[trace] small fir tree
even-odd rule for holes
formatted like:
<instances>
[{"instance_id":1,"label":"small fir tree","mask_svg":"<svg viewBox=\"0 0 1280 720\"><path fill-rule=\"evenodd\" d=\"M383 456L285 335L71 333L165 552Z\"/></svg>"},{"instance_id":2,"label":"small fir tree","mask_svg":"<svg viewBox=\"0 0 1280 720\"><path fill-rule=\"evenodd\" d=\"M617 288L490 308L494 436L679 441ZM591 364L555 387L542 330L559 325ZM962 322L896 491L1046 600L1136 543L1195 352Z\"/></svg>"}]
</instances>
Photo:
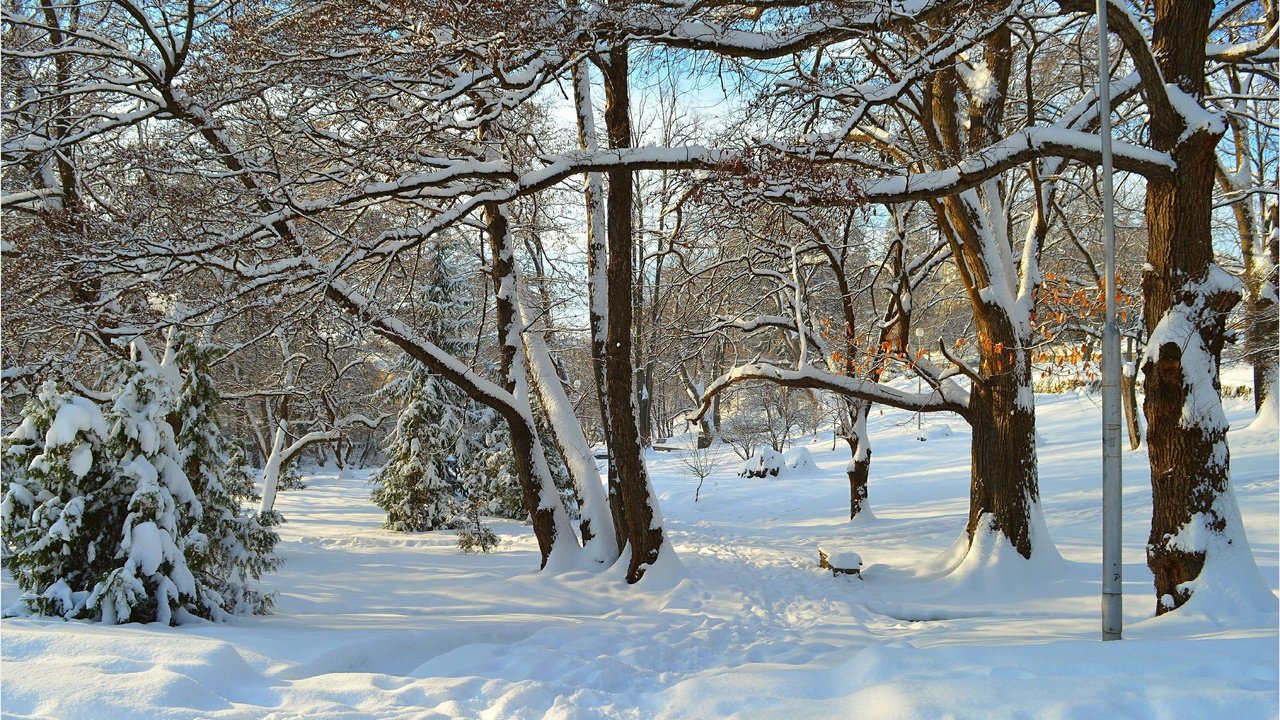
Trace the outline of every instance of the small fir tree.
<instances>
[{"instance_id":1,"label":"small fir tree","mask_svg":"<svg viewBox=\"0 0 1280 720\"><path fill-rule=\"evenodd\" d=\"M276 569L280 561L273 551L279 537L273 529L282 519L273 511L262 514L243 508L240 498L252 495L253 481L238 444L225 442L217 420L217 411L221 400L209 370L214 351L188 342L181 343L176 361L186 370L176 409L182 428L176 440L182 456L182 467L203 509L199 518L187 516L184 531L187 559L200 587L201 598L190 609L199 616L218 619L225 614L261 613L270 608L271 596L260 589L258 582L263 573Z\"/></svg>"},{"instance_id":2,"label":"small fir tree","mask_svg":"<svg viewBox=\"0 0 1280 720\"><path fill-rule=\"evenodd\" d=\"M372 478L375 486L371 499L388 513L383 527L398 531L427 531L448 527L460 510L460 490L453 451L454 439L462 432L457 410L450 402L451 398L437 378L424 370L415 369L409 378L405 405L389 438L387 465Z\"/></svg>"},{"instance_id":3,"label":"small fir tree","mask_svg":"<svg viewBox=\"0 0 1280 720\"><path fill-rule=\"evenodd\" d=\"M520 486L511 471L513 460L506 421L491 409L472 406L469 431L460 438L458 445L459 471L465 496L476 503L480 513L501 518L523 520L529 517Z\"/></svg>"},{"instance_id":4,"label":"small fir tree","mask_svg":"<svg viewBox=\"0 0 1280 720\"><path fill-rule=\"evenodd\" d=\"M171 623L178 608L200 603L201 595L185 554L188 539L184 531L193 519L197 523L203 518L202 506L182 468L181 457L167 416L175 406L176 390L167 370L143 355L143 359L125 364L122 383L114 397L108 420L107 450L116 460L107 504L127 510L122 521L116 522L113 514L112 522L102 528L103 536L119 538L113 556L114 566L90 593L88 608L99 613L105 623L133 621Z\"/></svg>"},{"instance_id":5,"label":"small fir tree","mask_svg":"<svg viewBox=\"0 0 1280 720\"><path fill-rule=\"evenodd\" d=\"M382 395L404 403L395 428L388 437L386 466L373 477L373 501L388 513L383 526L397 531L424 531L456 526L462 513L462 484L457 467L463 461L458 452L466 428L468 401L460 391L406 356L397 367L405 376L385 388ZM444 247L438 245L429 252L418 294L420 335L454 355L464 355L473 349L470 306L466 299L468 290L463 275L457 272Z\"/></svg>"}]
</instances>

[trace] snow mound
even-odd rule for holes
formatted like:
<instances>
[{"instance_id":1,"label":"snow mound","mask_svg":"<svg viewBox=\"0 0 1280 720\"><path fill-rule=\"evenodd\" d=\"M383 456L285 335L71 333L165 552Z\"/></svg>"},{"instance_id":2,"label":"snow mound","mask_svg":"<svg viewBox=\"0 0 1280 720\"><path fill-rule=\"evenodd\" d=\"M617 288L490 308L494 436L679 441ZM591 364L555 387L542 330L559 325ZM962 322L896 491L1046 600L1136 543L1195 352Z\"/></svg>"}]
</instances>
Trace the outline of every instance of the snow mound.
<instances>
[{"instance_id":1,"label":"snow mound","mask_svg":"<svg viewBox=\"0 0 1280 720\"><path fill-rule=\"evenodd\" d=\"M789 470L798 470L811 468L815 465L809 449L803 446L798 446L790 449L783 453L783 461Z\"/></svg>"}]
</instances>

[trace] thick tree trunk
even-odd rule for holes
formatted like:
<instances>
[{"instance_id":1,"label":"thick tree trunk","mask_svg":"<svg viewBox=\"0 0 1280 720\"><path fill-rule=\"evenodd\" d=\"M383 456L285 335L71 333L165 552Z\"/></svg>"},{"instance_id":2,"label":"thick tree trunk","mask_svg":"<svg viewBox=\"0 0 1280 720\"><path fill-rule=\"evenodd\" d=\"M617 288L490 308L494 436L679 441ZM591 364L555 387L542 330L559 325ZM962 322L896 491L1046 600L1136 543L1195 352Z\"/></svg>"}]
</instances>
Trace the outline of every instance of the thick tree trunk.
<instances>
[{"instance_id":1,"label":"thick tree trunk","mask_svg":"<svg viewBox=\"0 0 1280 720\"><path fill-rule=\"evenodd\" d=\"M1153 498L1153 516L1147 551L1148 564L1154 575L1157 615L1178 608L1191 598L1193 584L1205 566L1211 537L1239 533L1228 525L1239 518L1228 488L1229 460L1218 373L1227 314L1239 299L1235 283L1214 265L1211 229L1212 193L1216 164L1215 148L1224 128L1208 126L1187 133L1186 121L1175 113L1153 113L1151 125L1152 146L1171 152L1179 169L1172 177L1152 179L1147 184L1146 215L1149 231L1147 262L1142 281L1145 318L1149 339L1143 365L1148 448ZM1188 96L1199 98L1204 86L1205 42L1213 3L1208 0L1156 0L1152 46L1166 81Z\"/></svg>"},{"instance_id":2,"label":"thick tree trunk","mask_svg":"<svg viewBox=\"0 0 1280 720\"><path fill-rule=\"evenodd\" d=\"M989 529L1003 535L1024 558L1032 558L1031 519L1032 506L1039 499L1037 456L1035 442L1035 418L1029 354L1016 339L1011 323L996 309L986 308L979 318L980 370L983 381L974 383L970 393L969 418L972 429L971 450L972 466L970 508L967 530L971 543L978 532Z\"/></svg>"},{"instance_id":3,"label":"thick tree trunk","mask_svg":"<svg viewBox=\"0 0 1280 720\"><path fill-rule=\"evenodd\" d=\"M638 582L648 567L654 564L663 548L664 534L661 525L654 522L657 517L656 499L648 481L632 392L632 312L632 217L633 179L630 169L608 172L609 192L606 206L608 251L607 278L607 349L605 363L606 404L609 421L611 458L616 466L630 557L627 575L628 582ZM631 143L627 48L621 47L612 50L601 64L606 94L605 122L611 148L629 147Z\"/></svg>"}]
</instances>

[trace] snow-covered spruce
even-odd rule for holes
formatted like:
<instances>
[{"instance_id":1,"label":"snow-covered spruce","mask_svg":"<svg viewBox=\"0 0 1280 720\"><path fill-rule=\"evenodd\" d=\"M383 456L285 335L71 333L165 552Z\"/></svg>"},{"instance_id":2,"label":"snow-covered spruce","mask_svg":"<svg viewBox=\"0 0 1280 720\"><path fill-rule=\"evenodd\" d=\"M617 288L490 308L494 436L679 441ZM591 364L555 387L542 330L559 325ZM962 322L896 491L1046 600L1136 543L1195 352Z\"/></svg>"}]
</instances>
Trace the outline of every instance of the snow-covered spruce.
<instances>
[{"instance_id":1,"label":"snow-covered spruce","mask_svg":"<svg viewBox=\"0 0 1280 720\"><path fill-rule=\"evenodd\" d=\"M388 513L383 526L396 531L426 531L455 527L487 540L470 545L483 550L491 545L479 517L486 515L522 520L529 516L519 484L511 472L512 458L507 423L495 412L472 401L460 390L406 355L397 368L404 375L386 387L382 394L404 403L396 424L387 441L388 464L374 477L373 501ZM474 353L474 314L468 303L464 278L442 247L434 248L419 289L420 335L457 357ZM553 457L548 460L557 487L566 491L570 483L561 458ZM546 434L545 422L539 424L539 433Z\"/></svg>"},{"instance_id":2,"label":"snow-covered spruce","mask_svg":"<svg viewBox=\"0 0 1280 720\"><path fill-rule=\"evenodd\" d=\"M184 525L201 518L203 510L182 468L181 456L167 418L176 403L176 388L158 364L141 352L142 358L122 366L121 380L108 415L107 451L116 462L109 483L98 496L108 520L95 528L83 527L84 534L94 531L110 546L111 567L92 588L86 608L108 624L132 621L171 623L176 609L183 606L197 607L201 597L185 554Z\"/></svg>"},{"instance_id":3,"label":"snow-covered spruce","mask_svg":"<svg viewBox=\"0 0 1280 720\"><path fill-rule=\"evenodd\" d=\"M281 561L273 552L279 538L273 527L282 520L273 510L263 514L242 507L242 499L253 499L253 477L239 445L225 441L216 416L221 399L209 371L214 350L183 343L176 358L180 366L186 369L176 409L182 427L177 439L183 470L201 504L200 517L186 516L183 531L186 556L201 595L192 611L203 616L219 618L225 613L262 613L270 608L272 597L257 585L262 574L274 570Z\"/></svg>"},{"instance_id":4,"label":"snow-covered spruce","mask_svg":"<svg viewBox=\"0 0 1280 720\"><path fill-rule=\"evenodd\" d=\"M178 392L176 366L159 364L143 348L139 360L123 364L109 411L105 415L88 399L60 392L49 382L26 408L19 428L3 442L7 486L3 506L6 563L23 592L24 609L38 614L97 619L107 622L177 622L184 613L218 620L233 612L264 612L270 602L254 583L262 573L277 566L272 550L278 538L269 526L276 521L242 513L233 489L245 487L247 469L218 443L217 397L204 366L194 371ZM168 418L175 415L186 422L182 436L176 439Z\"/></svg>"},{"instance_id":5,"label":"snow-covered spruce","mask_svg":"<svg viewBox=\"0 0 1280 720\"><path fill-rule=\"evenodd\" d=\"M457 406L455 393L435 375L419 367L413 369L408 378L401 381L403 388L392 387L391 393L403 394L405 404L388 439L387 463L373 479L375 486L372 496L373 501L386 512L385 527L396 531L427 531L447 527L454 515L462 510L462 485L457 472L457 445L462 442L465 410Z\"/></svg>"},{"instance_id":6,"label":"snow-covered spruce","mask_svg":"<svg viewBox=\"0 0 1280 720\"><path fill-rule=\"evenodd\" d=\"M395 368L403 374L380 393L403 404L394 429L387 439L387 463L374 478L373 501L387 513L383 526L394 531L427 531L455 526L465 513L463 476L476 461L472 457L474 447L483 445L482 429L475 428L475 412L462 392L406 355ZM470 354L475 344L462 273L457 273L443 246L432 247L415 299L419 307L420 335L452 355Z\"/></svg>"}]
</instances>

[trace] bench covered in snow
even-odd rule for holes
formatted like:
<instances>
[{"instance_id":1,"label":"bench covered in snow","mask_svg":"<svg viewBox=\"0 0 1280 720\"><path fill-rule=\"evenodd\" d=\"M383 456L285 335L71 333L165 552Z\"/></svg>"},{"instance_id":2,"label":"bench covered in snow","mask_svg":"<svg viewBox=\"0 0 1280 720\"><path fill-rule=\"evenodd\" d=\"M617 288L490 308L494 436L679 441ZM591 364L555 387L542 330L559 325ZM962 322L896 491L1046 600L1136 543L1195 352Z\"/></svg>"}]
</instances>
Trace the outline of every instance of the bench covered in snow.
<instances>
[{"instance_id":1,"label":"bench covered in snow","mask_svg":"<svg viewBox=\"0 0 1280 720\"><path fill-rule=\"evenodd\" d=\"M853 551L834 549L825 549L819 546L819 566L823 569L830 569L834 575L860 575L862 564L861 556Z\"/></svg>"}]
</instances>

